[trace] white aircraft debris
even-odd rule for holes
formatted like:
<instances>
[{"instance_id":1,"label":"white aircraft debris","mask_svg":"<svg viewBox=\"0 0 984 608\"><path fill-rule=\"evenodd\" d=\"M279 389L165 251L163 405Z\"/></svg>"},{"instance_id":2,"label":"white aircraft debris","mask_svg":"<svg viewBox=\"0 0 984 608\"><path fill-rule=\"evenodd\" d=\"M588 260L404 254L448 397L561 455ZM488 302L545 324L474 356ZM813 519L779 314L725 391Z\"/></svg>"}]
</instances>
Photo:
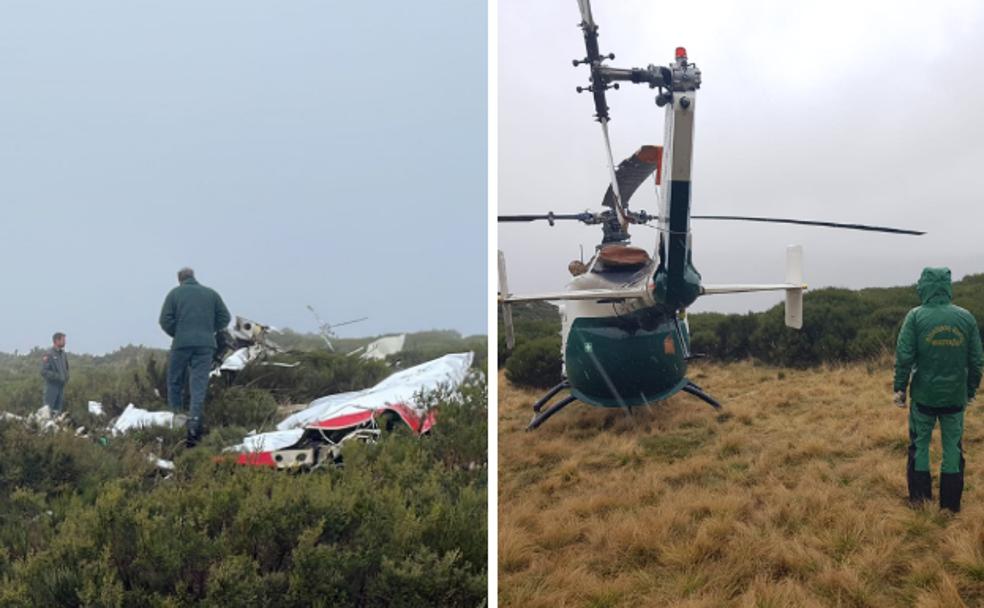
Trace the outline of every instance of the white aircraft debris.
<instances>
[{"instance_id":1,"label":"white aircraft debris","mask_svg":"<svg viewBox=\"0 0 984 608\"><path fill-rule=\"evenodd\" d=\"M220 333L220 344L217 354L216 364L211 373L213 377L221 375L223 371L233 374L242 370L251 363L266 356L286 352L282 347L277 344L270 338L270 334L276 332L273 327L261 324L242 317L237 316L232 327Z\"/></svg>"},{"instance_id":2,"label":"white aircraft debris","mask_svg":"<svg viewBox=\"0 0 984 608\"><path fill-rule=\"evenodd\" d=\"M187 420L186 416L169 411L159 411L153 412L137 407L131 403L115 421L110 430L115 437L132 430L155 426L171 428L182 428Z\"/></svg>"},{"instance_id":3,"label":"white aircraft debris","mask_svg":"<svg viewBox=\"0 0 984 608\"><path fill-rule=\"evenodd\" d=\"M406 338L406 334L394 336L387 336L376 340L365 346L348 353L349 357L361 352L360 359L367 360L384 360L389 356L402 352L404 348Z\"/></svg>"},{"instance_id":4,"label":"white aircraft debris","mask_svg":"<svg viewBox=\"0 0 984 608\"><path fill-rule=\"evenodd\" d=\"M340 454L340 446L347 441L376 441L380 433L378 421L384 417L401 420L418 435L428 432L435 424L436 413L419 401L419 396L445 389L456 390L465 382L473 359L473 352L448 355L393 374L372 388L329 396L317 399L307 408L288 417L277 425L277 431L247 436L242 443L226 450L240 453L239 464L285 468L316 465L337 459Z\"/></svg>"}]
</instances>

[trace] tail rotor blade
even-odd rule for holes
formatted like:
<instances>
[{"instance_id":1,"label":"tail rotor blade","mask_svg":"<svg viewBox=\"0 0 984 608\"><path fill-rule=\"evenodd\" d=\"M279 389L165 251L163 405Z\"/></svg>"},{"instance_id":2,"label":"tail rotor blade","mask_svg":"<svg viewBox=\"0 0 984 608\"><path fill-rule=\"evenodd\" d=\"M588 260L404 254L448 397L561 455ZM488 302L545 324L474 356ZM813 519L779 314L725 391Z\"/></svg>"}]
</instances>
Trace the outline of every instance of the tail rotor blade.
<instances>
[{"instance_id":1,"label":"tail rotor blade","mask_svg":"<svg viewBox=\"0 0 984 608\"><path fill-rule=\"evenodd\" d=\"M922 236L926 232L889 227L859 224L783 218L744 216L706 215L692 215L691 219L743 221L769 223L776 223L815 226L887 233Z\"/></svg>"},{"instance_id":2,"label":"tail rotor blade","mask_svg":"<svg viewBox=\"0 0 984 608\"><path fill-rule=\"evenodd\" d=\"M618 192L623 208L629 208L628 202L641 184L659 169L662 148L658 146L644 145L631 156L622 161L615 170ZM603 206L615 209L616 195L610 183L603 197Z\"/></svg>"}]
</instances>

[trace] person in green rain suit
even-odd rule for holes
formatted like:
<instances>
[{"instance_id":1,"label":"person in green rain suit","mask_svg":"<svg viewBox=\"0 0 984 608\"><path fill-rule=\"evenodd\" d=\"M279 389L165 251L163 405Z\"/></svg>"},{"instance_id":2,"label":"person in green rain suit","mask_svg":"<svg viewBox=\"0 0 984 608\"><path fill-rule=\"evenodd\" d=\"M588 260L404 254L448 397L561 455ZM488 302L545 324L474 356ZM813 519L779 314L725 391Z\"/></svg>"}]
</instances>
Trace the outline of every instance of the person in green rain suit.
<instances>
[{"instance_id":1,"label":"person in green rain suit","mask_svg":"<svg viewBox=\"0 0 984 608\"><path fill-rule=\"evenodd\" d=\"M929 463L929 448L932 432L938 418L941 429L943 453L940 478L940 507L959 513L963 488L964 464L962 445L964 410L969 400L973 399L980 382L984 359L977 321L967 310L952 304L951 274L949 268L924 268L916 288L923 305L909 311L900 330L896 351L894 383L894 402L901 408L906 407L906 390L908 386L911 399L909 414L909 437L907 476L910 501L915 505L932 499L932 481Z\"/></svg>"}]
</instances>

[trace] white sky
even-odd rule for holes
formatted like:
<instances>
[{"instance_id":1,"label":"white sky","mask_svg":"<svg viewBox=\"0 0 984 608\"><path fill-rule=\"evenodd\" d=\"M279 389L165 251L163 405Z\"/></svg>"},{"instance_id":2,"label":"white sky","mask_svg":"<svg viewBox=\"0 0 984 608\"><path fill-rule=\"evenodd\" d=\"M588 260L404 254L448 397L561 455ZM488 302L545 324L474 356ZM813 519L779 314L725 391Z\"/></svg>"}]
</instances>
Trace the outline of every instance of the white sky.
<instances>
[{"instance_id":1,"label":"white sky","mask_svg":"<svg viewBox=\"0 0 984 608\"><path fill-rule=\"evenodd\" d=\"M321 1L195 0L9 0L0 5L0 269L5 286L0 312L0 352L49 344L53 331L66 331L71 352L106 352L132 342L167 347L169 340L156 324L162 301L183 265L193 266L202 282L218 290L232 312L279 327L315 332L317 325L304 305L313 304L325 320L336 323L368 315L368 321L338 329L345 336L451 328L469 334L486 332L487 186L487 20L484 2L425 2L412 5Z\"/></svg>"},{"instance_id":2,"label":"white sky","mask_svg":"<svg viewBox=\"0 0 984 608\"><path fill-rule=\"evenodd\" d=\"M639 0L594 0L593 9L602 51L617 54L610 66L631 67L670 63L675 46L684 46L703 73L703 85L698 96L692 207L693 214L761 215L887 225L926 230L928 236L910 237L777 225L693 221L695 262L706 283L771 282L783 279L785 245L804 244L806 281L812 288L886 286L914 283L924 265L948 265L956 277L984 271L980 240L984 180L984 37L980 37L984 4L969 2L651 2ZM499 1L499 213L575 212L599 208L608 180L601 136L589 94L576 95L574 86L587 84L587 67L572 68L570 60L585 55L575 0ZM582 243L588 256L600 239L600 229L567 222L552 228L538 224L499 224L498 240L507 257L511 292L558 290L568 281L566 267ZM662 144L663 110L655 107L652 90L625 83L619 91L608 91L616 163L644 144ZM763 309L780 300L781 294L711 296L698 301L693 310L747 311ZM640 187L630 204L632 208L656 211L651 182ZM633 243L652 251L656 231L637 226Z\"/></svg>"}]
</instances>

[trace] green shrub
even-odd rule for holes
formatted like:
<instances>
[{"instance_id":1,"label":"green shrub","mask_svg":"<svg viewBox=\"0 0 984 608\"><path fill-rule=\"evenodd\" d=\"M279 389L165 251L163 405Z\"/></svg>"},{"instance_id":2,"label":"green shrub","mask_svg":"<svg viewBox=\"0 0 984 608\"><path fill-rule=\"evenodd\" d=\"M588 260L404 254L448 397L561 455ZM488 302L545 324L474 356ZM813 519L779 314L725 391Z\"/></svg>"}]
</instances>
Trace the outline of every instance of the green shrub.
<instances>
[{"instance_id":1,"label":"green shrub","mask_svg":"<svg viewBox=\"0 0 984 608\"><path fill-rule=\"evenodd\" d=\"M525 302L511 305L514 330L515 345L511 352L506 346L505 326L502 306L498 307L497 359L500 368L504 367L510 356L523 344L532 340L552 336L559 336L561 329L561 322L558 308L552 304L545 302Z\"/></svg>"},{"instance_id":2,"label":"green shrub","mask_svg":"<svg viewBox=\"0 0 984 608\"><path fill-rule=\"evenodd\" d=\"M561 381L561 373L562 367L560 349L561 345L560 336L551 336L534 339L518 346L506 362L506 376L509 381L519 385L543 388L552 387Z\"/></svg>"},{"instance_id":3,"label":"green shrub","mask_svg":"<svg viewBox=\"0 0 984 608\"><path fill-rule=\"evenodd\" d=\"M323 396L367 388L373 386L389 374L390 370L384 363L377 361L365 361L358 358L322 351L292 353L275 357L272 361L291 365L300 363L293 367L251 365L235 376L234 385L262 389L274 395L280 403L306 403Z\"/></svg>"},{"instance_id":4,"label":"green shrub","mask_svg":"<svg viewBox=\"0 0 984 608\"><path fill-rule=\"evenodd\" d=\"M227 427L232 426L253 429L276 422L278 404L275 398L268 391L260 389L235 386L219 393L213 401L205 405L205 422L210 427Z\"/></svg>"},{"instance_id":5,"label":"green shrub","mask_svg":"<svg viewBox=\"0 0 984 608\"><path fill-rule=\"evenodd\" d=\"M16 421L0 421L0 606L269 606L273 607L426 605L477 606L485 600L487 541L487 390L483 381L466 387L460 397L428 395L439 422L425 438L404 432L386 433L376 445L345 445L345 466L293 473L237 466L221 449L241 440L246 431L275 418L277 399L306 401L318 396L370 386L392 371L383 364L325 353L304 353L280 359L303 362L308 368L257 367L239 375L231 386L213 381L205 411L211 431L196 449L183 447L184 429L146 428L100 442L100 431L90 438L76 437L71 431L40 434ZM96 429L108 422L87 415L85 400L101 399L112 416L131 401L143 407L165 409L155 387L162 379L162 352L129 347L103 357L79 356L73 370L74 397L68 403L72 418ZM25 412L37 409L40 388L35 357L0 355L0 409ZM434 334L460 353L462 343L484 344L485 337ZM150 456L174 460L174 471L160 471ZM425 340L414 352L421 355L429 348ZM13 407L4 401L11 396L21 400Z\"/></svg>"},{"instance_id":6,"label":"green shrub","mask_svg":"<svg viewBox=\"0 0 984 608\"><path fill-rule=\"evenodd\" d=\"M153 435L136 433L115 439L107 446L65 434L38 436L14 424L0 427L0 606L275 606L279 607L427 605L478 606L485 597L487 564L486 387L481 383L466 388L461 398L434 397L439 423L428 437L389 433L377 445L346 444L344 468L324 467L301 475L238 466L201 448L178 452L175 472L165 479L146 459L146 449L157 447Z\"/></svg>"}]
</instances>

